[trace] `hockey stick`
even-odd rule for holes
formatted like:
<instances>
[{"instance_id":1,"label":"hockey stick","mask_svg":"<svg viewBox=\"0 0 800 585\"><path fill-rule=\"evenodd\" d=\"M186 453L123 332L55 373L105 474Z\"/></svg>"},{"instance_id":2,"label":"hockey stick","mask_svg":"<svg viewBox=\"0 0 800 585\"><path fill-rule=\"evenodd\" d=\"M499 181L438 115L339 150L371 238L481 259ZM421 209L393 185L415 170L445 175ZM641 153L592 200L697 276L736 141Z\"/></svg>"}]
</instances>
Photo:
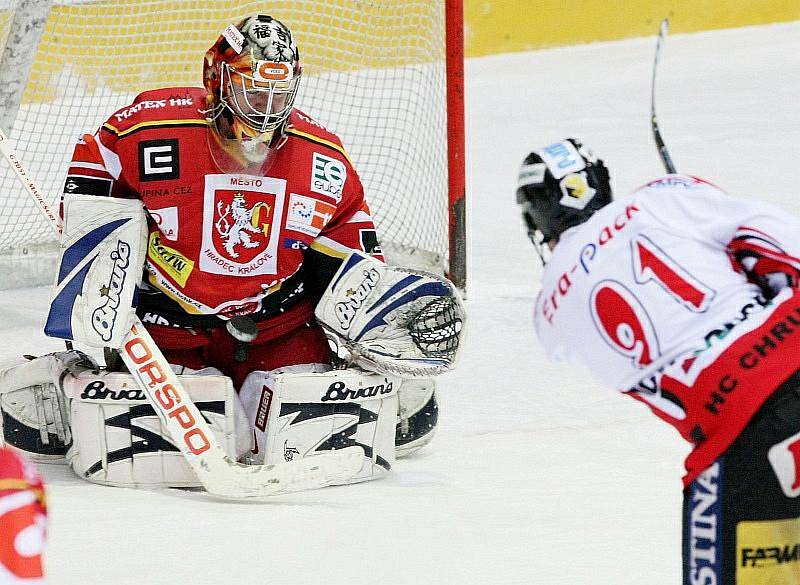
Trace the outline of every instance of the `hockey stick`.
<instances>
[{"instance_id":1,"label":"hockey stick","mask_svg":"<svg viewBox=\"0 0 800 585\"><path fill-rule=\"evenodd\" d=\"M359 447L351 447L337 451L270 465L243 465L227 456L203 416L193 402L150 335L137 316L123 343L120 354L129 371L146 396L176 445L209 494L224 499L248 499L322 487L349 479L361 469L364 451ZM59 219L55 215L0 129L0 148L20 180L59 237L62 230Z\"/></svg>"},{"instance_id":2,"label":"hockey stick","mask_svg":"<svg viewBox=\"0 0 800 585\"><path fill-rule=\"evenodd\" d=\"M652 75L651 94L651 125L656 147L665 169L669 173L676 173L676 169L673 163L660 131L656 115L655 105L656 76L661 48L668 32L669 22L666 18L661 21L659 31L655 53Z\"/></svg>"}]
</instances>

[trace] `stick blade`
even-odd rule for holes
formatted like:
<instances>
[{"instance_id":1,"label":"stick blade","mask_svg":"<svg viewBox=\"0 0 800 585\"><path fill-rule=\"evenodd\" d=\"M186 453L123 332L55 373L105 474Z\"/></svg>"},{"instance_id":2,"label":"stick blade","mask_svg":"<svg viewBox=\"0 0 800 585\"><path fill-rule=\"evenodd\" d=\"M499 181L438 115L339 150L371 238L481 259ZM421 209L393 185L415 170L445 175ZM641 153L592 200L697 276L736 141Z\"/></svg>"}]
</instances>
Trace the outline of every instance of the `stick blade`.
<instances>
[{"instance_id":1,"label":"stick blade","mask_svg":"<svg viewBox=\"0 0 800 585\"><path fill-rule=\"evenodd\" d=\"M265 500L278 495L321 488L335 484L345 483L360 471L365 460L363 449L356 446L348 448L270 465L244 465L225 458L226 471L219 473L210 467L204 467L200 473L207 474L201 480L209 494L216 498L227 500L243 500L254 501Z\"/></svg>"}]
</instances>

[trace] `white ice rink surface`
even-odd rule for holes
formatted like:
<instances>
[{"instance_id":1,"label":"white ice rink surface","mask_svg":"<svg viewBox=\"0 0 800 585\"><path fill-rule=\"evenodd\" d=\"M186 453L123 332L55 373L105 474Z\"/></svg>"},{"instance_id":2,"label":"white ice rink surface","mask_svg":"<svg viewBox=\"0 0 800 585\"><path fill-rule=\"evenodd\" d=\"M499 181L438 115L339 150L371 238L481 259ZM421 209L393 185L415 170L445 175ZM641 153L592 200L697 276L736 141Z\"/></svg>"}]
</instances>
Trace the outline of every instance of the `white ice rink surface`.
<instances>
[{"instance_id":1,"label":"white ice rink surface","mask_svg":"<svg viewBox=\"0 0 800 585\"><path fill-rule=\"evenodd\" d=\"M217 503L199 495L173 491L149 492L93 486L76 478L64 467L42 466L49 489L50 525L46 564L50 584L154 585L249 584L391 585L408 584L674 585L680 582L680 479L686 447L674 431L634 401L597 386L581 370L547 363L532 334L531 313L538 277L537 260L522 231L514 200L517 167L528 150L568 135L579 135L608 163L620 197L662 171L649 131L649 90L654 38L470 60L467 72L471 256L466 347L458 371L441 379L441 426L435 442L415 457L399 462L389 478L375 482L275 498L270 504ZM669 37L659 74L658 114L678 170L704 176L736 196L764 198L798 214L800 151L800 24L796 23ZM0 292L0 358L61 349L63 345L42 335L47 289Z\"/></svg>"}]
</instances>

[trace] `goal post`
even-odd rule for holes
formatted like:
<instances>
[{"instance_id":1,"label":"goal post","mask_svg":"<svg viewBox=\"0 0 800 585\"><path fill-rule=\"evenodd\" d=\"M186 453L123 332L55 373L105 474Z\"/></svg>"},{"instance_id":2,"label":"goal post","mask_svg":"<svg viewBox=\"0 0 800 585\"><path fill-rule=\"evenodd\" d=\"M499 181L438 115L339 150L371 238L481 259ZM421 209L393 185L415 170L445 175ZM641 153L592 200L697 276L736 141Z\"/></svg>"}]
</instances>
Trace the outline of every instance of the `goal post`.
<instances>
[{"instance_id":1,"label":"goal post","mask_svg":"<svg viewBox=\"0 0 800 585\"><path fill-rule=\"evenodd\" d=\"M22 159L54 205L61 192L73 146L81 134L94 132L112 112L130 102L141 91L168 86L201 86L202 57L226 25L245 16L266 10L287 24L297 38L304 70L296 105L341 137L363 182L388 260L444 272L462 289L466 287L466 251L463 42L463 0L274 0L270 1L209 0L0 0L0 39L5 49L0 71L4 91L0 91L1 122ZM3 254L55 249L54 239L8 168L0 168L0 271ZM10 92L13 83L21 84L22 91ZM31 23L21 35L20 22Z\"/></svg>"}]
</instances>

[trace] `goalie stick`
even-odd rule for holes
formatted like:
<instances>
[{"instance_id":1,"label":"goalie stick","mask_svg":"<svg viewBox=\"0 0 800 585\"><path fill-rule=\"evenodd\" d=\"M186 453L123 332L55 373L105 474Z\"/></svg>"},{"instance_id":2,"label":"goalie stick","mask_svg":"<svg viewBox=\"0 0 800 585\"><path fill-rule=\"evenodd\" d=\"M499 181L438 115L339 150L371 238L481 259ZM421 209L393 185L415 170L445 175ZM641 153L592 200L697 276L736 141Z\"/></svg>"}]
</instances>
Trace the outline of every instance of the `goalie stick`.
<instances>
[{"instance_id":1,"label":"goalie stick","mask_svg":"<svg viewBox=\"0 0 800 585\"><path fill-rule=\"evenodd\" d=\"M661 20L657 41L653 66L651 89L651 127L657 150L667 173L676 173L676 169L673 163L665 143L661 134L657 119L655 108L656 74L662 45L668 32L669 22L667 18Z\"/></svg>"},{"instance_id":2,"label":"goalie stick","mask_svg":"<svg viewBox=\"0 0 800 585\"><path fill-rule=\"evenodd\" d=\"M335 482L347 480L360 470L364 451L359 447L351 447L337 451L270 465L243 465L227 456L203 416L193 402L140 320L136 318L120 349L120 355L137 383L145 394L176 445L209 494L222 499L257 499L278 494L323 487ZM59 221L0 128L0 149L20 180L59 237L62 229Z\"/></svg>"}]
</instances>

